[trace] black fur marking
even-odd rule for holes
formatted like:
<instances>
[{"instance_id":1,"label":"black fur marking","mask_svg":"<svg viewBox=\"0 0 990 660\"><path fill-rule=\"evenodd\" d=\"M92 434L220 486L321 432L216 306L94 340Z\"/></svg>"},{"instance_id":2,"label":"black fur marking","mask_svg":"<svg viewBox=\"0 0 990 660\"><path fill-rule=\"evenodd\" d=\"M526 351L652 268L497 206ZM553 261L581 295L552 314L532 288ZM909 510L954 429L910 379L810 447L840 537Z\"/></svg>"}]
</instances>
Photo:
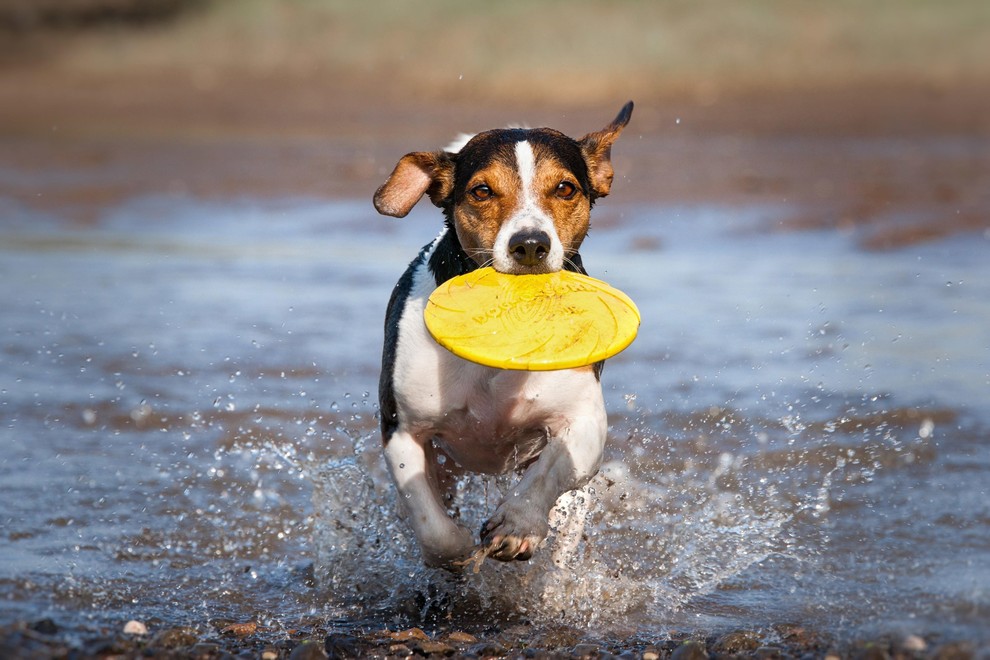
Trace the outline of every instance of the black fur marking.
<instances>
[{"instance_id":1,"label":"black fur marking","mask_svg":"<svg viewBox=\"0 0 990 660\"><path fill-rule=\"evenodd\" d=\"M386 444L398 426L397 407L394 389L394 368L399 336L399 322L412 289L415 270L424 261L429 244L422 249L417 258L412 261L394 287L388 303L385 319L382 365L379 383L379 401L380 423L383 439Z\"/></svg>"},{"instance_id":2,"label":"black fur marking","mask_svg":"<svg viewBox=\"0 0 990 660\"><path fill-rule=\"evenodd\" d=\"M449 228L437 245L429 260L429 268L435 279L437 286L457 276L465 274L479 268L478 264L468 256L461 246L454 230Z\"/></svg>"}]
</instances>

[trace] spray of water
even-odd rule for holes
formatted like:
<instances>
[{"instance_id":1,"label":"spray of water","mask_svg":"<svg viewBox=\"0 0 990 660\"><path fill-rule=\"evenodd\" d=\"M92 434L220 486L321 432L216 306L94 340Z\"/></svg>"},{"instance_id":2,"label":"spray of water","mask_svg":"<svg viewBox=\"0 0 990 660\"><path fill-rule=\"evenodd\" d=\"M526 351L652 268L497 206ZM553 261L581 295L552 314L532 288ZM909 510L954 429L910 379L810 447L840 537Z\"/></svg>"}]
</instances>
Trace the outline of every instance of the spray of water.
<instances>
[{"instance_id":1,"label":"spray of water","mask_svg":"<svg viewBox=\"0 0 990 660\"><path fill-rule=\"evenodd\" d=\"M372 455L359 453L330 461L312 470L316 572L330 602L348 616L376 613L412 622L458 618L471 621L524 619L596 629L618 621L643 624L676 610L699 595L708 594L728 578L771 555L788 551L786 527L792 516L774 504L775 490L769 487L762 498L724 491L714 485L740 469L725 455L712 474L693 466L646 481L623 460L611 460L580 496L591 505L569 512L583 517L584 533L577 544L561 531L568 518L558 521L545 546L530 562L485 562L477 573L469 571L457 576L422 566L415 540L396 507L390 481ZM472 476L461 479L451 508L475 530L494 509L508 484L505 480Z\"/></svg>"},{"instance_id":2,"label":"spray of water","mask_svg":"<svg viewBox=\"0 0 990 660\"><path fill-rule=\"evenodd\" d=\"M281 531L296 537L306 533L305 553L312 557L317 591L310 599L315 611L338 620L400 626L448 623L467 626L519 621L603 631L654 627L716 594L722 608L743 575L747 592L764 562L786 562L794 576L814 563L828 537L829 526L823 523L845 483L867 480L886 465L911 460L931 433L930 422L921 419L920 444L908 441L919 421L898 411L871 414L848 405L840 415L820 420L806 419L792 405L778 415L760 416L723 408L653 414L635 408L612 424L609 455L598 476L568 506L568 515L555 520L546 544L529 562L484 561L479 570L455 575L423 566L414 536L405 522L380 453L367 400L350 419L344 412L326 429L307 424L305 438L290 442L285 435L225 449L217 464L228 471L242 462L250 472L259 510L270 510L272 521L286 515L271 480L274 474L290 475L312 493L312 515ZM517 477L465 476L457 484L450 507L470 529L480 529ZM584 525L579 537L569 533L576 516Z\"/></svg>"}]
</instances>

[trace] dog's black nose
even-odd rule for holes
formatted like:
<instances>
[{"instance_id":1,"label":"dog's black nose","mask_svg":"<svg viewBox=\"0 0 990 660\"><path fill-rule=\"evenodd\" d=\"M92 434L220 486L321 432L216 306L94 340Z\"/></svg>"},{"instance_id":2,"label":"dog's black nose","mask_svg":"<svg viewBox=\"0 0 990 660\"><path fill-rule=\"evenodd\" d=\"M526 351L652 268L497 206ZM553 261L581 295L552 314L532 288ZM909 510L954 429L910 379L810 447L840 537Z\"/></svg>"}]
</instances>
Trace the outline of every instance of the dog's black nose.
<instances>
[{"instance_id":1,"label":"dog's black nose","mask_svg":"<svg viewBox=\"0 0 990 660\"><path fill-rule=\"evenodd\" d=\"M509 241L509 251L512 256L521 266L534 266L546 259L551 247L551 240L549 235L543 231L529 230L531 231L521 231L513 235Z\"/></svg>"}]
</instances>

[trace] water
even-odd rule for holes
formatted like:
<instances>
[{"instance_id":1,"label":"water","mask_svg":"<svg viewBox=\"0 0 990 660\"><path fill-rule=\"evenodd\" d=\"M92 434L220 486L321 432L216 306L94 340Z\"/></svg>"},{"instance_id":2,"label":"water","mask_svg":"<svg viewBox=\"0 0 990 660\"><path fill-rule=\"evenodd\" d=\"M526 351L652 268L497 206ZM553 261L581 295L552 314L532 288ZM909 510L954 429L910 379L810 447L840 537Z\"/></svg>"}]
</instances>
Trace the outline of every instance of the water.
<instances>
[{"instance_id":1,"label":"water","mask_svg":"<svg viewBox=\"0 0 990 660\"><path fill-rule=\"evenodd\" d=\"M587 539L560 570L548 565L545 551L529 564L485 563L480 573L457 578L421 568L410 533L397 517L379 453L375 404L384 304L403 267L439 228L433 209L418 209L404 220L378 218L365 202L225 200L138 198L110 208L88 228L4 202L0 242L0 448L0 622L49 616L81 632L136 618L158 627L223 619L258 621L272 637L308 618L345 628L453 621L453 625L568 624L600 636L722 630L796 621L841 637L909 633L944 639L990 640L990 412L990 268L987 235L971 235L887 253L861 252L849 234L774 231L785 208L602 204L584 258L591 271L629 293L644 314L640 338L607 364L603 379L611 425L605 468L591 486ZM475 479L462 484L462 514L477 526L494 506L505 481Z\"/></svg>"}]
</instances>

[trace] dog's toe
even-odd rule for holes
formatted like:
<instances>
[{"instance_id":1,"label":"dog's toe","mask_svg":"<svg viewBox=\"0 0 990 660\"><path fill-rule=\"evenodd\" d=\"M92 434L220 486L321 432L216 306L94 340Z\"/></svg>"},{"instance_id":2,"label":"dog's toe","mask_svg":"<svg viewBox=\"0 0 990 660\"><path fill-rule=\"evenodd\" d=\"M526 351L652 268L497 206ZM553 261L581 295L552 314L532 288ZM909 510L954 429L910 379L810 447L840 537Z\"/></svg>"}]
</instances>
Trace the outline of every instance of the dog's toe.
<instances>
[{"instance_id":1,"label":"dog's toe","mask_svg":"<svg viewBox=\"0 0 990 660\"><path fill-rule=\"evenodd\" d=\"M488 556L501 561L508 561L519 560L524 561L531 558L536 547L542 539L534 537L524 537L512 535L503 537L493 537L488 546Z\"/></svg>"},{"instance_id":2,"label":"dog's toe","mask_svg":"<svg viewBox=\"0 0 990 660\"><path fill-rule=\"evenodd\" d=\"M548 525L542 514L510 500L503 503L482 527L481 536L483 544L488 547L488 556L502 561L523 560L530 559L549 531Z\"/></svg>"}]
</instances>

